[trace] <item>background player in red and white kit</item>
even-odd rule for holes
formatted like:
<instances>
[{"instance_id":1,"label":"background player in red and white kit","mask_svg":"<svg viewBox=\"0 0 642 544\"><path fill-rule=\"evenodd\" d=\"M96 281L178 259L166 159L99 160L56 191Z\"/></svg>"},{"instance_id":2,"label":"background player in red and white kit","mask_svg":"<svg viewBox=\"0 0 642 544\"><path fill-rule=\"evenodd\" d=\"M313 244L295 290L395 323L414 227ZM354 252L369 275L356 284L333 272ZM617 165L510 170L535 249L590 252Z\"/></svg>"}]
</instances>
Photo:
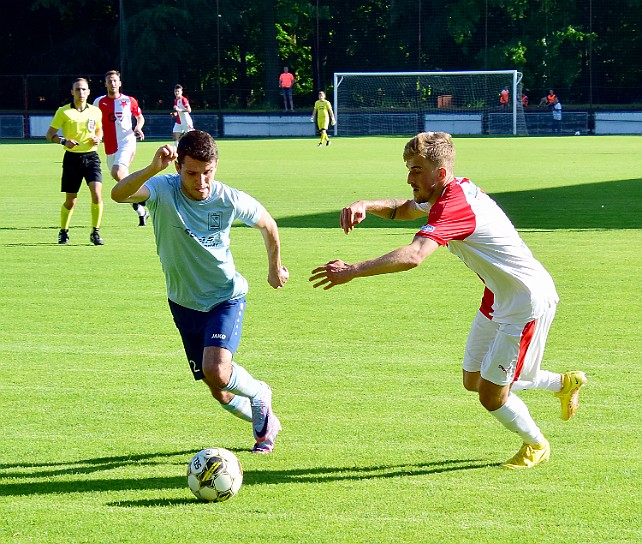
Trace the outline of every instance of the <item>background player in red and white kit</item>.
<instances>
[{"instance_id":1,"label":"background player in red and white kit","mask_svg":"<svg viewBox=\"0 0 642 544\"><path fill-rule=\"evenodd\" d=\"M106 73L104 77L107 94L96 98L93 105L100 108L102 114L104 137L103 141L109 169L114 180L119 181L129 174L129 168L136 153L136 138L144 139L144 134L142 130L145 120L137 100L133 97L122 94L120 90L122 84L119 71L111 70ZM139 226L145 226L148 214L144 204L135 203L133 207L139 218ZM132 124L135 117L136 125Z\"/></svg>"},{"instance_id":2,"label":"background player in red and white kit","mask_svg":"<svg viewBox=\"0 0 642 544\"><path fill-rule=\"evenodd\" d=\"M317 287L328 289L356 278L408 270L417 266L440 246L445 246L481 278L485 286L481 307L474 320L468 337L463 363L463 384L467 390L477 392L481 405L509 430L519 435L523 443L517 454L501 466L510 469L530 468L549 459L550 445L532 418L526 405L513 391L523 389L547 389L560 398L562 406L562 419L567 420L576 413L580 388L588 382L585 374L579 370L560 374L541 370L540 365L548 332L555 313L558 298L552 278L534 257L505 214L493 200L468 179L453 177L455 153L450 134L440 132L423 132L405 144L404 157L409 172L407 180L413 191L413 200L357 201L341 211L340 224L346 234L366 218L367 211L388 219L409 220L428 215L428 219L410 244L374 259L351 264L336 259L313 270L310 280Z\"/></svg>"},{"instance_id":3,"label":"background player in red and white kit","mask_svg":"<svg viewBox=\"0 0 642 544\"><path fill-rule=\"evenodd\" d=\"M193 122L191 116L191 107L189 101L183 94L183 85L177 84L174 89L174 94L175 96L172 115L175 117L175 123L173 129L173 139L174 145L177 145L180 138L185 133L194 129Z\"/></svg>"}]
</instances>

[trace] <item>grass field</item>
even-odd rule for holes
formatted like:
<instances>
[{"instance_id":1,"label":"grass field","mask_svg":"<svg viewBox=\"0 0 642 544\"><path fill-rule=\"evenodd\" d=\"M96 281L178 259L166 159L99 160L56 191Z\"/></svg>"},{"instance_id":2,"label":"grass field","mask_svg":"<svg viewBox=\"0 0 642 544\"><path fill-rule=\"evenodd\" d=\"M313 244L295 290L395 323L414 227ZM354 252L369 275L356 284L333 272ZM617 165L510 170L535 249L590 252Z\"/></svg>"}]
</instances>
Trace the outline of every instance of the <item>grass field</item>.
<instances>
[{"instance_id":1,"label":"grass field","mask_svg":"<svg viewBox=\"0 0 642 544\"><path fill-rule=\"evenodd\" d=\"M473 178L505 208L533 251L554 276L561 298L543 366L556 372L582 368L590 377L576 418L562 423L557 399L541 390L520 393L552 445L551 462L530 471L514 473L497 468L519 448L520 440L501 427L461 385L460 363L467 331L482 294L481 282L445 249L411 272L363 279L322 293L307 282L312 268L336 257L350 262L374 256L410 242L417 225L370 218L347 238L338 227L338 210L358 198L409 197L401 154L406 138L337 138L330 148L317 149L315 140L220 141L219 180L254 194L278 220L290 282L279 292L267 286L265 253L260 233L244 227L235 228L231 237L237 266L251 283L243 340L236 360L273 386L275 407L284 427L272 456L252 456L251 428L214 405L203 385L193 381L167 307L164 283L150 227L139 228L132 208L110 201L111 182L105 174L104 247L90 246L89 192L82 187L67 246L57 246L61 148L47 143L0 144L0 305L0 543L394 543L632 543L642 541L642 510L640 437L642 214L642 139L638 137L459 138L456 174ZM245 481L238 496L225 504L200 504L185 485L185 466L195 451L212 445L234 450L245 468ZM145 165L159 143L140 143L134 167Z\"/></svg>"}]
</instances>

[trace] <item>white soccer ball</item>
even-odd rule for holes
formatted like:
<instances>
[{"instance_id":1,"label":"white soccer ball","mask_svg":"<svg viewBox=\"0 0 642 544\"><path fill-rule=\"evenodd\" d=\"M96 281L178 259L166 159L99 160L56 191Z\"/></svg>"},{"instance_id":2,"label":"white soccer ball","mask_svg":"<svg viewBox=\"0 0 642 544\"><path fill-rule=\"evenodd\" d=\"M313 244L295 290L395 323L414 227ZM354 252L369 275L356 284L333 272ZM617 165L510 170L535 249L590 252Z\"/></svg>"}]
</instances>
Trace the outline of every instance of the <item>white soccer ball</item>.
<instances>
[{"instance_id":1,"label":"white soccer ball","mask_svg":"<svg viewBox=\"0 0 642 544\"><path fill-rule=\"evenodd\" d=\"M187 482L190 489L198 499L208 502L220 502L225 501L237 494L241 486L243 478L243 471L239 460L230 450L220 448L210 448L199 451L191 460L187 469Z\"/></svg>"},{"instance_id":2,"label":"white soccer ball","mask_svg":"<svg viewBox=\"0 0 642 544\"><path fill-rule=\"evenodd\" d=\"M575 134L575 136L579 136L581 135L580 131L576 131Z\"/></svg>"}]
</instances>

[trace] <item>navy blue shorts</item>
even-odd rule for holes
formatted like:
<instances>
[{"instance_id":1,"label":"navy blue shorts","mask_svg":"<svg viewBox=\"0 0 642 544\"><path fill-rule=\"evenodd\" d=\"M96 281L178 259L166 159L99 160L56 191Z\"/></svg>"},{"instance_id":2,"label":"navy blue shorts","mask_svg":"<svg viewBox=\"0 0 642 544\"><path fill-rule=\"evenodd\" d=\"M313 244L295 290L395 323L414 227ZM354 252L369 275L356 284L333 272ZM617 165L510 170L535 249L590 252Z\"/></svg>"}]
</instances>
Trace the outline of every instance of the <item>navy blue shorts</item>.
<instances>
[{"instance_id":1,"label":"navy blue shorts","mask_svg":"<svg viewBox=\"0 0 642 544\"><path fill-rule=\"evenodd\" d=\"M221 303L213 308L208 313L187 308L168 300L175 324L180 333L186 354L195 380L203 379L202 363L204 348L208 346L214 346L224 348L234 354L238 348L241 338L243 317L246 304L245 298L241 297Z\"/></svg>"},{"instance_id":2,"label":"navy blue shorts","mask_svg":"<svg viewBox=\"0 0 642 544\"><path fill-rule=\"evenodd\" d=\"M77 153L69 152L65 152L63 159L63 169L61 183L61 192L70 193L78 193L82 184L83 177L87 183L94 182L102 182L102 176L100 159L97 152Z\"/></svg>"}]
</instances>

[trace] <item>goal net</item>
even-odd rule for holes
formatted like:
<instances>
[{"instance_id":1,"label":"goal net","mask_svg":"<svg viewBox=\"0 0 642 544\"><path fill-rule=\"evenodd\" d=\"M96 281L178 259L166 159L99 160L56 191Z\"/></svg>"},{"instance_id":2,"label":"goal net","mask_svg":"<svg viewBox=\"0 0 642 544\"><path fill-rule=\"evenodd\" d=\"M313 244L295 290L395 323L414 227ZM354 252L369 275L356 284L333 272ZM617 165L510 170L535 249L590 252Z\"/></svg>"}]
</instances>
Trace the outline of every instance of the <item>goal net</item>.
<instances>
[{"instance_id":1,"label":"goal net","mask_svg":"<svg viewBox=\"0 0 642 544\"><path fill-rule=\"evenodd\" d=\"M514 70L492 71L420 72L334 73L334 108L336 119L335 134L348 135L407 135L425 131L444 131L453 134L527 134L522 101L522 74Z\"/></svg>"}]
</instances>

